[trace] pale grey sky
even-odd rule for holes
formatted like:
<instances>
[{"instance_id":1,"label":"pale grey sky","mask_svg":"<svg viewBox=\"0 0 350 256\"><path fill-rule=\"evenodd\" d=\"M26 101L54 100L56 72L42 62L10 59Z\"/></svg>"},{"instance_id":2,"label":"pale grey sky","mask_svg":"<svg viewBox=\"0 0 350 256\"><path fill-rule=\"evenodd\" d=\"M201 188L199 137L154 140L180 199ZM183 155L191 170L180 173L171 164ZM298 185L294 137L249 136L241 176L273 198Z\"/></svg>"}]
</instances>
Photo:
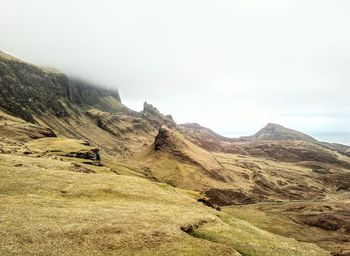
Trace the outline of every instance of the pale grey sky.
<instances>
[{"instance_id":1,"label":"pale grey sky","mask_svg":"<svg viewBox=\"0 0 350 256\"><path fill-rule=\"evenodd\" d=\"M37 64L56 67L64 71L119 89L124 103L135 110L140 110L146 100L159 108L163 113L172 114L177 122L197 122L227 136L236 136L252 134L270 121L308 133L319 139L350 144L350 14L350 1L344 0L187 0L131 0L123 1L93 0L0 0L0 48L16 56Z\"/></svg>"}]
</instances>

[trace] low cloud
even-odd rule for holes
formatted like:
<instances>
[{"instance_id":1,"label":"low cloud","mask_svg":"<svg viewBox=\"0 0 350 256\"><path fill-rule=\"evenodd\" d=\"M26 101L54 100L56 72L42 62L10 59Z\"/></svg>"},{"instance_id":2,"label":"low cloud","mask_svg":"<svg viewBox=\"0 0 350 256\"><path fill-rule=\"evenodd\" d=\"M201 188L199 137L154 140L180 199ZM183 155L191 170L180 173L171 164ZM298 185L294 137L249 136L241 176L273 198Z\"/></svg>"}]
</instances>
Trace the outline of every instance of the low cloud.
<instances>
[{"instance_id":1,"label":"low cloud","mask_svg":"<svg viewBox=\"0 0 350 256\"><path fill-rule=\"evenodd\" d=\"M185 0L173 1L162 0L140 1L89 1L1 0L0 5L2 12L0 19L0 48L37 64L57 67L64 71L120 90L123 102L136 109L141 109L143 101L147 100L157 106L162 112L169 113L179 122L198 122L226 135L246 135L254 132L268 122L275 122L322 137L327 132L327 139L332 140L328 133L341 134L350 130L350 104L348 99L350 92L350 74L348 70L350 63L350 17L348 13L350 2L343 0L328 1L320 0L300 1L273 0L263 1L229 0L213 1ZM346 138L334 134L334 141L348 142Z\"/></svg>"}]
</instances>

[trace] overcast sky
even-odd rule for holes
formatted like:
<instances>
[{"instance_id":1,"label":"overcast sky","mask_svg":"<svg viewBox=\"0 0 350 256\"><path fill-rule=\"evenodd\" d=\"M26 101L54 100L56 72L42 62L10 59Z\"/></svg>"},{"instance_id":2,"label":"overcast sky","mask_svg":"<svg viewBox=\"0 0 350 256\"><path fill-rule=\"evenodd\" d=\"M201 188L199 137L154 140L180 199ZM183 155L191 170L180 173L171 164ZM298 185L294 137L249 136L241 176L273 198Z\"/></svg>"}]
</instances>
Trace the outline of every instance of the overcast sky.
<instances>
[{"instance_id":1,"label":"overcast sky","mask_svg":"<svg viewBox=\"0 0 350 256\"><path fill-rule=\"evenodd\" d=\"M273 122L308 133L319 139L350 144L350 1L346 0L197 0L101 0L90 1L86 0L0 0L0 48L18 57L37 64L56 67L68 73L78 75L103 85L119 88L123 103L136 110L141 110L143 101L151 103L165 114L171 114L177 122L197 122L227 136L235 137L254 133L268 122Z\"/></svg>"}]
</instances>

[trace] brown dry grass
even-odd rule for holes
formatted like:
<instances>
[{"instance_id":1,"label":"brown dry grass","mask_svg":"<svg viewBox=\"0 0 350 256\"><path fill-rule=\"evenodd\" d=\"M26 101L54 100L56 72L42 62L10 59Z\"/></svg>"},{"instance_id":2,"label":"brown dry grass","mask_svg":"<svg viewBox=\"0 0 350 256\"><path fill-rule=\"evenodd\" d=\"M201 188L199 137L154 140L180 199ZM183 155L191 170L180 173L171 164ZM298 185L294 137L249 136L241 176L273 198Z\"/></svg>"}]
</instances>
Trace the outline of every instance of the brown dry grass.
<instances>
[{"instance_id":1,"label":"brown dry grass","mask_svg":"<svg viewBox=\"0 0 350 256\"><path fill-rule=\"evenodd\" d=\"M334 253L339 253L343 248L345 253L350 251L350 235L342 230L335 231L322 229L320 228L307 225L302 221L305 216L319 216L323 214L328 214L332 212L343 214L346 218L349 207L349 203L332 201L321 201L317 202L287 202L238 206L226 207L222 210L229 215L239 219L244 220L260 228L276 234L294 238L300 241L314 243L323 248Z\"/></svg>"},{"instance_id":2,"label":"brown dry grass","mask_svg":"<svg viewBox=\"0 0 350 256\"><path fill-rule=\"evenodd\" d=\"M246 223L235 225L223 222L225 215L196 202L196 193L180 190L161 183L154 183L141 178L104 173L98 174L83 174L69 171L71 163L54 159L50 157L34 157L18 155L0 154L0 255L7 255L239 255L235 249L239 248L244 255L257 255L250 253L255 244L245 244L250 238L250 232L256 231L255 239L263 243L269 237L268 247L276 251L276 255L302 255L305 250L318 253L308 255L329 255L314 246L279 237L261 231ZM201 223L205 223L204 229L200 229L201 234L208 235L211 239L197 239L182 231L181 227L195 226ZM261 256L268 255L266 250L259 250ZM237 227L241 229L240 237L235 235ZM241 243L246 245L238 247ZM221 240L224 233L225 239Z\"/></svg>"}]
</instances>

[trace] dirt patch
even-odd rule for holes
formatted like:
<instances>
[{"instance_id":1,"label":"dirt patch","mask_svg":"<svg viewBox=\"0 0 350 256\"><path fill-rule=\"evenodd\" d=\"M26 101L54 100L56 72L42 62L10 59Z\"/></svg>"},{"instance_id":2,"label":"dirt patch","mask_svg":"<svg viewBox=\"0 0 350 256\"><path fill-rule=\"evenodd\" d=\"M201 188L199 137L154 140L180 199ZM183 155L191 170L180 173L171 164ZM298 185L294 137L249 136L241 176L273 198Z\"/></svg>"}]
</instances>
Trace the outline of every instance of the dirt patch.
<instances>
[{"instance_id":1,"label":"dirt patch","mask_svg":"<svg viewBox=\"0 0 350 256\"><path fill-rule=\"evenodd\" d=\"M342 228L342 227L345 223L344 222L333 215L327 214L323 215L315 216L305 216L303 222L308 225L320 228L327 230L336 231Z\"/></svg>"},{"instance_id":2,"label":"dirt patch","mask_svg":"<svg viewBox=\"0 0 350 256\"><path fill-rule=\"evenodd\" d=\"M184 226L181 227L181 230L188 234L190 234L196 229L200 226L208 222L204 220L202 220L197 223L191 224Z\"/></svg>"},{"instance_id":3,"label":"dirt patch","mask_svg":"<svg viewBox=\"0 0 350 256\"><path fill-rule=\"evenodd\" d=\"M340 211L336 212L326 213L318 215L299 216L299 219L304 223L310 226L321 228L325 230L336 231L341 231L345 233L350 234L350 212Z\"/></svg>"},{"instance_id":4,"label":"dirt patch","mask_svg":"<svg viewBox=\"0 0 350 256\"><path fill-rule=\"evenodd\" d=\"M94 173L96 172L83 166L75 163L73 163L71 167L69 169L70 171L84 173L88 174L93 173Z\"/></svg>"},{"instance_id":5,"label":"dirt patch","mask_svg":"<svg viewBox=\"0 0 350 256\"><path fill-rule=\"evenodd\" d=\"M86 151L71 152L66 154L65 156L70 157L86 159L100 161L101 159L100 155L99 150L98 148L93 148L93 149Z\"/></svg>"},{"instance_id":6,"label":"dirt patch","mask_svg":"<svg viewBox=\"0 0 350 256\"><path fill-rule=\"evenodd\" d=\"M204 198L199 198L201 199L196 200L206 206L214 209L218 211L220 211L221 210L219 206L212 204L209 200Z\"/></svg>"},{"instance_id":7,"label":"dirt patch","mask_svg":"<svg viewBox=\"0 0 350 256\"><path fill-rule=\"evenodd\" d=\"M262 197L258 195L245 192L236 190L228 189L221 189L213 188L204 192L204 193L209 199L208 201L212 204L222 206L236 205L243 204L251 204L256 203L262 200Z\"/></svg>"}]
</instances>

